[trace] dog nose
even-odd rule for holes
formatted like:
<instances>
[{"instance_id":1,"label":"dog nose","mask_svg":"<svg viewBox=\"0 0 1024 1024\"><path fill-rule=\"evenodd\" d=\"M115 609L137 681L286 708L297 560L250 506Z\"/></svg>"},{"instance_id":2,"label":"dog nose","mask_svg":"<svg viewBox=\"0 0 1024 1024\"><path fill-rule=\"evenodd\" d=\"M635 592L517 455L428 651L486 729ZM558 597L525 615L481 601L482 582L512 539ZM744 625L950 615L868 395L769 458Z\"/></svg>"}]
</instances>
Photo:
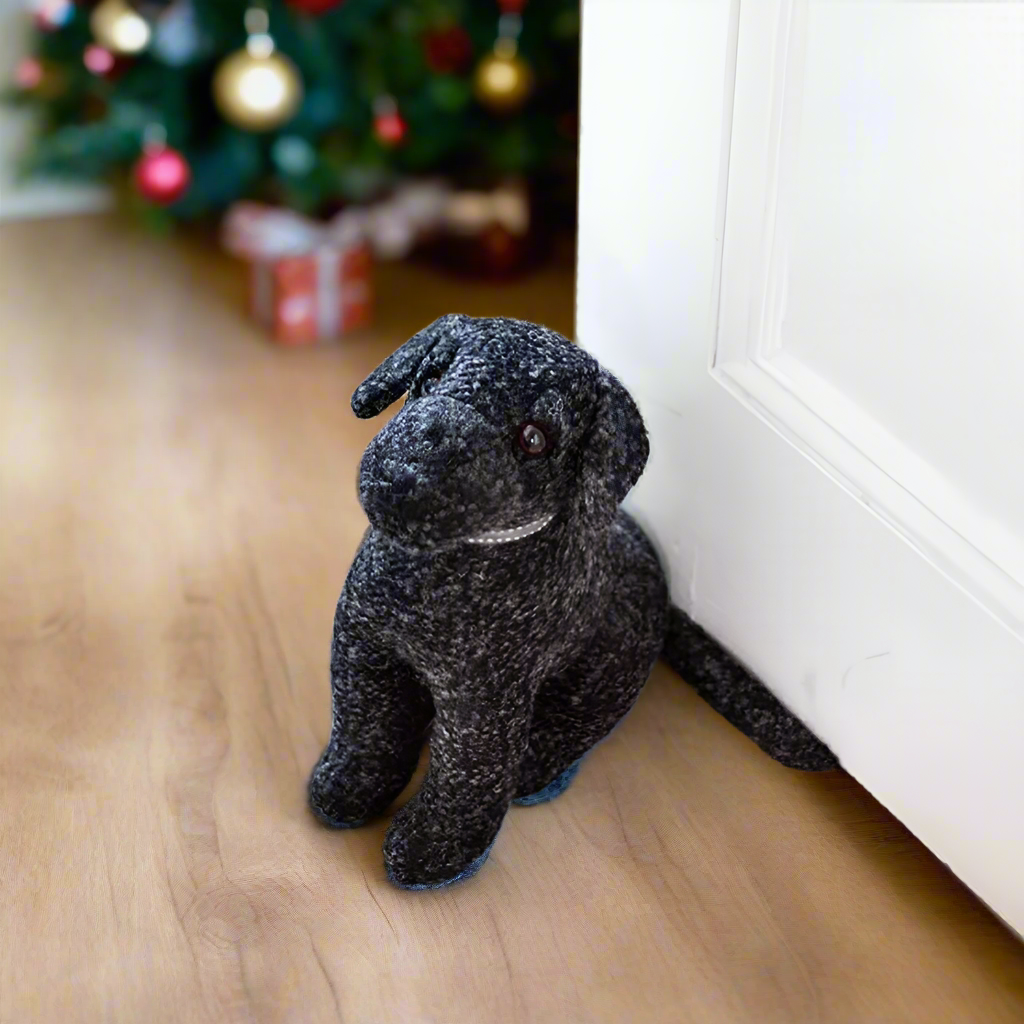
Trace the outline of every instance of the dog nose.
<instances>
[{"instance_id":1,"label":"dog nose","mask_svg":"<svg viewBox=\"0 0 1024 1024\"><path fill-rule=\"evenodd\" d=\"M440 444L445 440L447 431L444 423L438 417L428 421L422 434L422 438L430 447L434 447Z\"/></svg>"}]
</instances>

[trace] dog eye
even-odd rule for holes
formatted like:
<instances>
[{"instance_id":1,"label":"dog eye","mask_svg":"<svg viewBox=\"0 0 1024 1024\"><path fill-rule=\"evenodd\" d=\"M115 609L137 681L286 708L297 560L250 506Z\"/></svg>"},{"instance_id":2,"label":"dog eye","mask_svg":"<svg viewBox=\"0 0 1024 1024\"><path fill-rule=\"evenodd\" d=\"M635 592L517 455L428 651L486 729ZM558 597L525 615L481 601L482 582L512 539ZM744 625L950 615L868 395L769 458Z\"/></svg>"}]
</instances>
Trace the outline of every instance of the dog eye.
<instances>
[{"instance_id":1,"label":"dog eye","mask_svg":"<svg viewBox=\"0 0 1024 1024\"><path fill-rule=\"evenodd\" d=\"M432 392L441 378L442 374L438 372L425 377L420 384L420 394L427 395Z\"/></svg>"},{"instance_id":2,"label":"dog eye","mask_svg":"<svg viewBox=\"0 0 1024 1024\"><path fill-rule=\"evenodd\" d=\"M528 456L539 456L549 449L548 438L542 429L534 423L528 422L519 429L518 439L520 447Z\"/></svg>"}]
</instances>

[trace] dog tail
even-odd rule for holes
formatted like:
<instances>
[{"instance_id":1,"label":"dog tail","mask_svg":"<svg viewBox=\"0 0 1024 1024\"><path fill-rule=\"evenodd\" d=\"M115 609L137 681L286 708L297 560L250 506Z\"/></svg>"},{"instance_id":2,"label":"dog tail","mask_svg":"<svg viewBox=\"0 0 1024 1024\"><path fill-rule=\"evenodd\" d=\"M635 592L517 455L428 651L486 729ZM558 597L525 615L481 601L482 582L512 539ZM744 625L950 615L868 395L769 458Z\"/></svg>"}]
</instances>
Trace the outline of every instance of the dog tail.
<instances>
[{"instance_id":1,"label":"dog tail","mask_svg":"<svg viewBox=\"0 0 1024 1024\"><path fill-rule=\"evenodd\" d=\"M820 740L732 655L679 608L670 605L662 658L698 693L702 699L773 758L784 766L807 771L824 771L839 768L839 761L835 754Z\"/></svg>"}]
</instances>

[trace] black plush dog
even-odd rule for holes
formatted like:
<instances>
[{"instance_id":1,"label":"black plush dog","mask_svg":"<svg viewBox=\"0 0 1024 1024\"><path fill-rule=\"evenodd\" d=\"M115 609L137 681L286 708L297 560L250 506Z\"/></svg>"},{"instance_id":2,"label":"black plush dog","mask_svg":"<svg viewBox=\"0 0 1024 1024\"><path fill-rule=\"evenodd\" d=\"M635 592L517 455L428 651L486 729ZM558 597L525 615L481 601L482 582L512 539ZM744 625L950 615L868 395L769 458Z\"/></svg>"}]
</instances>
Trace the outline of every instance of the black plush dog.
<instances>
[{"instance_id":1,"label":"black plush dog","mask_svg":"<svg viewBox=\"0 0 1024 1024\"><path fill-rule=\"evenodd\" d=\"M360 468L359 497L371 523L337 604L331 658L333 718L332 736L308 784L311 807L327 825L353 828L384 812L410 780L431 723L429 771L419 793L396 814L383 844L386 869L392 882L406 888L436 887L471 874L484 862L511 802L538 803L566 788L582 756L620 721L635 701L670 633L690 648L691 682L711 679L706 698L722 689L715 662L705 665L701 636L669 628L668 591L663 573L647 537L619 506L648 461L648 441L641 415L626 389L588 354L554 331L522 321L448 315L421 331L382 364L356 391L352 405L358 417L376 416L408 391L406 405L369 444Z\"/></svg>"}]
</instances>

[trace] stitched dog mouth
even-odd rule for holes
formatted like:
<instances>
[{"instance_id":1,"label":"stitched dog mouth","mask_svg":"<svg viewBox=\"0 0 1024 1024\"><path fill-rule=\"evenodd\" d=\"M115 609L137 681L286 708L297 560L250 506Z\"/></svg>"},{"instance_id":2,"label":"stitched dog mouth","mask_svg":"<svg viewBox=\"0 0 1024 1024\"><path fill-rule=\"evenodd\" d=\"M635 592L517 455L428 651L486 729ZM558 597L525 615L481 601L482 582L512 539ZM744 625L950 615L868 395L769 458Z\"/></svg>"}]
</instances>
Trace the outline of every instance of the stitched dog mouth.
<instances>
[{"instance_id":1,"label":"stitched dog mouth","mask_svg":"<svg viewBox=\"0 0 1024 1024\"><path fill-rule=\"evenodd\" d=\"M541 531L554 519L554 513L550 513L529 523L516 527L492 530L467 538L468 543L481 545L502 544L524 539Z\"/></svg>"}]
</instances>

